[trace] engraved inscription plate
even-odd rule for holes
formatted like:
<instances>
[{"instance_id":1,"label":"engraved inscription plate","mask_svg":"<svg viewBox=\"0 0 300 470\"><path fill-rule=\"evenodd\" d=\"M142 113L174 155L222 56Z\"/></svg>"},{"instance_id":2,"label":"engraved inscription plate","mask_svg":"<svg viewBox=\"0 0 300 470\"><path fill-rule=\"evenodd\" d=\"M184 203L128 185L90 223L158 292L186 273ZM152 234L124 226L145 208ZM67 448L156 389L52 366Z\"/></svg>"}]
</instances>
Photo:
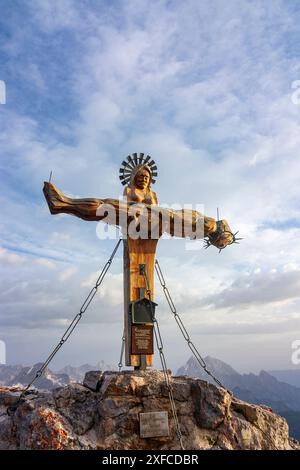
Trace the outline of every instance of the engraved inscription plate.
<instances>
[{"instance_id":1,"label":"engraved inscription plate","mask_svg":"<svg viewBox=\"0 0 300 470\"><path fill-rule=\"evenodd\" d=\"M154 354L153 347L153 325L132 325L132 343L131 354Z\"/></svg>"},{"instance_id":2,"label":"engraved inscription plate","mask_svg":"<svg viewBox=\"0 0 300 470\"><path fill-rule=\"evenodd\" d=\"M144 438L157 437L164 437L169 436L169 432L168 413L167 411L161 411L159 412L153 412L141 413L139 414L140 420L140 437Z\"/></svg>"}]
</instances>

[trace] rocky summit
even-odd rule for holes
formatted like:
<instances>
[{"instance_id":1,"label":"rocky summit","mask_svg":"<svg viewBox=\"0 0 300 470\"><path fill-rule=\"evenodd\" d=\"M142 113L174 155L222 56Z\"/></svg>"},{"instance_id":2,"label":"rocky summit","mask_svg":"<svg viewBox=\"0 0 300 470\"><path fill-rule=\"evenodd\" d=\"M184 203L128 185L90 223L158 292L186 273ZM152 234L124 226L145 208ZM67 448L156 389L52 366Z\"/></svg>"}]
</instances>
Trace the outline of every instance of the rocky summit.
<instances>
[{"instance_id":1,"label":"rocky summit","mask_svg":"<svg viewBox=\"0 0 300 470\"><path fill-rule=\"evenodd\" d=\"M30 391L11 416L6 413L6 408L15 404L22 389L18 387L0 387L0 449L114 449L176 450L180 448L169 400L168 391L163 373L156 370L143 371L106 372L94 371L88 372L82 384L74 383L49 391L42 392L37 390ZM203 380L182 376L173 377L169 374L185 450L237 450L241 449L274 450L300 450L300 444L289 437L288 425L284 419L265 406L246 403L234 397L227 391ZM150 437L141 437L140 413L167 411L169 431L169 436L156 437L157 428L150 426Z\"/></svg>"}]
</instances>

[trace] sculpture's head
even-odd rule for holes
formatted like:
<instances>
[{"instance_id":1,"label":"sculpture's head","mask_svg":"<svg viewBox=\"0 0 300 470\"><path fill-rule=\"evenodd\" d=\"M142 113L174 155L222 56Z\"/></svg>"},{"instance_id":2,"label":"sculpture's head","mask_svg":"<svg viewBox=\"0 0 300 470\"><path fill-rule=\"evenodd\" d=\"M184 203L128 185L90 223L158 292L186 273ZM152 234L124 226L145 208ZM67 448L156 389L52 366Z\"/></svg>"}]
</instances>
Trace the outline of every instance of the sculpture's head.
<instances>
[{"instance_id":1,"label":"sculpture's head","mask_svg":"<svg viewBox=\"0 0 300 470\"><path fill-rule=\"evenodd\" d=\"M131 178L131 184L132 184L138 189L145 191L149 189L151 181L152 175L150 168L146 165L142 165L138 165L134 170L132 173Z\"/></svg>"},{"instance_id":2,"label":"sculpture's head","mask_svg":"<svg viewBox=\"0 0 300 470\"><path fill-rule=\"evenodd\" d=\"M119 177L121 181L122 185L128 185L132 187L136 187L138 189L146 192L146 191L150 190L150 185L155 183L157 175L157 167L154 160L148 155L145 157L144 153L136 154L138 153L133 153L132 155L128 155L126 159L123 161L119 171Z\"/></svg>"}]
</instances>

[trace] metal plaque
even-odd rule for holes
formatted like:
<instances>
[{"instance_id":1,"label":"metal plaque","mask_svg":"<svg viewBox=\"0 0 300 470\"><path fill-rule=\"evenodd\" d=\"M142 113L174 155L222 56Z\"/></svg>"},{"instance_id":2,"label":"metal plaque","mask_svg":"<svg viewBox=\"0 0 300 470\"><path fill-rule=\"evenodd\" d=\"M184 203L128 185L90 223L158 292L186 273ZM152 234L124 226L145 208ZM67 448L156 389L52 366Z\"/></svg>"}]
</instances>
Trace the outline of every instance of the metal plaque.
<instances>
[{"instance_id":1,"label":"metal plaque","mask_svg":"<svg viewBox=\"0 0 300 470\"><path fill-rule=\"evenodd\" d=\"M153 325L132 325L132 335L131 354L135 355L136 354L154 354L153 345Z\"/></svg>"},{"instance_id":2,"label":"metal plaque","mask_svg":"<svg viewBox=\"0 0 300 470\"><path fill-rule=\"evenodd\" d=\"M157 304L148 299L144 298L137 301L131 303L131 306L132 322L136 324L153 324L153 316L155 316L155 308Z\"/></svg>"},{"instance_id":3,"label":"metal plaque","mask_svg":"<svg viewBox=\"0 0 300 470\"><path fill-rule=\"evenodd\" d=\"M159 437L165 437L169 436L169 432L168 413L167 411L162 411L158 412L148 412L139 414L140 422L140 437L144 438Z\"/></svg>"}]
</instances>

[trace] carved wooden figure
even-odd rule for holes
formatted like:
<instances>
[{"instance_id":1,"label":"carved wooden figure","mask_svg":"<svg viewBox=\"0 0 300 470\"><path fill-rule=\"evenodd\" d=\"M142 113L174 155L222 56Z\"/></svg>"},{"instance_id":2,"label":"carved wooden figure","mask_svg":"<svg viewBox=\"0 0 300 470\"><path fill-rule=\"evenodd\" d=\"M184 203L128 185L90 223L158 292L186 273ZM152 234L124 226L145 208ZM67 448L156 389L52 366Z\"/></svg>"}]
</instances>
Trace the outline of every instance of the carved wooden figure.
<instances>
[{"instance_id":1,"label":"carved wooden figure","mask_svg":"<svg viewBox=\"0 0 300 470\"><path fill-rule=\"evenodd\" d=\"M181 210L177 211L159 207L156 193L151 190L151 183L155 182L154 178L157 174L154 161L148 156L134 154L123 161L120 171L120 178L123 185L125 185L123 201L118 199L98 199L94 198L74 199L67 197L50 182L45 182L43 189L51 214L68 213L89 221L101 221L122 227L124 242L124 320L126 365L138 368L144 368L153 364L153 354L131 354L132 326L132 318L130 312L131 304L147 296L145 279L140 269L145 266L148 280L151 300L154 301L154 267L157 242L164 232L172 236L185 237L196 239L207 237L207 245L214 245L221 250L236 240L226 220L219 221L192 210Z\"/></svg>"}]
</instances>

